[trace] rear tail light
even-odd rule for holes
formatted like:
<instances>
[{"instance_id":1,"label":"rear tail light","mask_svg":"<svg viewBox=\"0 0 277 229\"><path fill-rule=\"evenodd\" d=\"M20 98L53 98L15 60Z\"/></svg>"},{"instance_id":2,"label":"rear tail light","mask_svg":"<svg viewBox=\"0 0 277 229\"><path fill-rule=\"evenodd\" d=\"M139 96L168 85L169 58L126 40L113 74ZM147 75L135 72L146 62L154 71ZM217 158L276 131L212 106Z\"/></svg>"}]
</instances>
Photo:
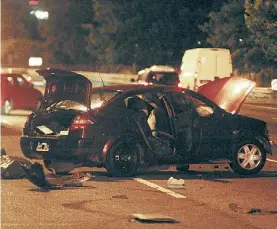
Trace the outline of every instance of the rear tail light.
<instances>
[{"instance_id":1,"label":"rear tail light","mask_svg":"<svg viewBox=\"0 0 277 229\"><path fill-rule=\"evenodd\" d=\"M73 121L70 128L71 130L82 129L86 128L89 125L94 124L93 121L90 120L89 116L85 115L77 115Z\"/></svg>"}]
</instances>

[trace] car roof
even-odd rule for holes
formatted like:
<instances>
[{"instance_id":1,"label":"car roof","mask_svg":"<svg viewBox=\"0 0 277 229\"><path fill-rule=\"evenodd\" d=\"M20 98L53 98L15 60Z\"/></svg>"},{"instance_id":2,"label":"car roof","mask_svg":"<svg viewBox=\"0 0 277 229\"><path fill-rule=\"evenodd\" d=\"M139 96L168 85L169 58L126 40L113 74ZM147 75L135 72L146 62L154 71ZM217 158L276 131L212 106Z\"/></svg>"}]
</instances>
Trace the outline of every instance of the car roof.
<instances>
[{"instance_id":1,"label":"car roof","mask_svg":"<svg viewBox=\"0 0 277 229\"><path fill-rule=\"evenodd\" d=\"M133 84L123 84L119 85L113 85L102 87L96 87L92 88L92 91L99 90L109 90L114 91L129 92L133 92L140 91L140 92L155 91L172 90L179 91L187 90L187 89L174 86L162 85L149 85Z\"/></svg>"}]
</instances>

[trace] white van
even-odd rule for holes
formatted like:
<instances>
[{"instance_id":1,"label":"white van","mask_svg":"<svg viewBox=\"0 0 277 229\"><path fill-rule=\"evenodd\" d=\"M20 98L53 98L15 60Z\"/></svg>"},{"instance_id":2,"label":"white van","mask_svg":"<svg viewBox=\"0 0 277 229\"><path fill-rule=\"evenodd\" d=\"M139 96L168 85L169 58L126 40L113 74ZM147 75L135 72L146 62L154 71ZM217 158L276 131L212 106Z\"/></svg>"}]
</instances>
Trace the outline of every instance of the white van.
<instances>
[{"instance_id":1,"label":"white van","mask_svg":"<svg viewBox=\"0 0 277 229\"><path fill-rule=\"evenodd\" d=\"M185 51L182 61L179 75L180 81L183 87L192 89L196 89L197 87L215 79L220 78L227 77L232 75L232 62L230 52L228 49L218 48L195 48L197 49L192 49Z\"/></svg>"}]
</instances>

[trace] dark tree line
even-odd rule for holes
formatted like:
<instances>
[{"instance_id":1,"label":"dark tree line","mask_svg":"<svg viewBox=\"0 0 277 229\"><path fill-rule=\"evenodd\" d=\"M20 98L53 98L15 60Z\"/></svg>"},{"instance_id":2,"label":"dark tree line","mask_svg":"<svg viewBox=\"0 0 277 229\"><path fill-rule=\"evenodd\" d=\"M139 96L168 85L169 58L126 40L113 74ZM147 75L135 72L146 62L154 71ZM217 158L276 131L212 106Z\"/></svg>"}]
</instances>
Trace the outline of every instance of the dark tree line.
<instances>
[{"instance_id":1,"label":"dark tree line","mask_svg":"<svg viewBox=\"0 0 277 229\"><path fill-rule=\"evenodd\" d=\"M6 52L16 54L21 42L25 43L22 47L28 48L37 55L42 55L48 64L81 65L106 71L116 71L118 65L134 66L136 70L155 64L170 64L178 67L185 50L200 47L221 47L230 49L232 54L234 67L241 73L271 72L271 76L275 70L277 48L276 1L272 0L177 0L166 1L156 0L151 1L147 0L84 0L80 1L68 0L43 0L40 7L49 12L49 20L36 20L34 16L30 15L28 7L19 7L11 3L2 4L1 10L2 42L5 51L2 55L3 62L9 58L3 58ZM24 53L24 48L20 49Z\"/></svg>"}]
</instances>

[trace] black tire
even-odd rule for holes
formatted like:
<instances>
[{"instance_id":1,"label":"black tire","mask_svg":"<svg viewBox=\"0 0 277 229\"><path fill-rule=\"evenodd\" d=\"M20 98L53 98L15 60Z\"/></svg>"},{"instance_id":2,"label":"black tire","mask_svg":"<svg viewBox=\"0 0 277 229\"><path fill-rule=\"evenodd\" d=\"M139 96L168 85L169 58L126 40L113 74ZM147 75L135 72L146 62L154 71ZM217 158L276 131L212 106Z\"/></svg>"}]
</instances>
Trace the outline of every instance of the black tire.
<instances>
[{"instance_id":1,"label":"black tire","mask_svg":"<svg viewBox=\"0 0 277 229\"><path fill-rule=\"evenodd\" d=\"M5 100L3 106L1 110L1 114L6 115L10 114L10 113L13 109L13 105L11 101L9 100Z\"/></svg>"},{"instance_id":2,"label":"black tire","mask_svg":"<svg viewBox=\"0 0 277 229\"><path fill-rule=\"evenodd\" d=\"M142 144L134 139L129 139L128 141L121 139L123 140L118 140L111 148L108 152L106 157L105 166L106 170L108 171L109 175L116 177L127 177L134 176L136 173L140 165L140 155L142 155L143 151L143 149Z\"/></svg>"},{"instance_id":3,"label":"black tire","mask_svg":"<svg viewBox=\"0 0 277 229\"><path fill-rule=\"evenodd\" d=\"M50 160L43 160L44 164L44 165L47 169L47 170L56 175L68 175L71 170L67 170L67 169L61 171L60 168L56 168L56 167L52 165L52 161Z\"/></svg>"},{"instance_id":4,"label":"black tire","mask_svg":"<svg viewBox=\"0 0 277 229\"><path fill-rule=\"evenodd\" d=\"M255 174L262 170L265 164L266 160L266 153L261 144L254 140L250 140L252 141L245 141L238 144L234 147L232 154L232 159L230 165L233 171L234 171L240 174L245 175Z\"/></svg>"}]
</instances>

